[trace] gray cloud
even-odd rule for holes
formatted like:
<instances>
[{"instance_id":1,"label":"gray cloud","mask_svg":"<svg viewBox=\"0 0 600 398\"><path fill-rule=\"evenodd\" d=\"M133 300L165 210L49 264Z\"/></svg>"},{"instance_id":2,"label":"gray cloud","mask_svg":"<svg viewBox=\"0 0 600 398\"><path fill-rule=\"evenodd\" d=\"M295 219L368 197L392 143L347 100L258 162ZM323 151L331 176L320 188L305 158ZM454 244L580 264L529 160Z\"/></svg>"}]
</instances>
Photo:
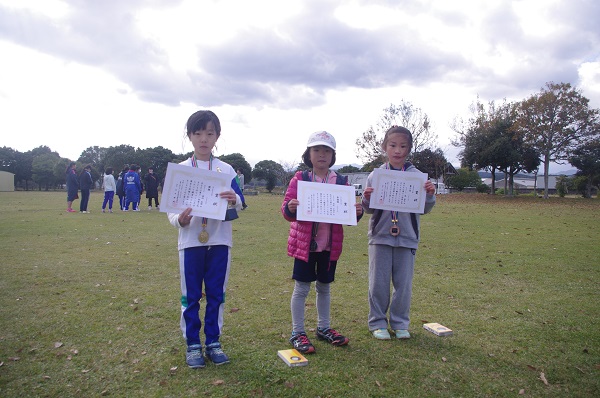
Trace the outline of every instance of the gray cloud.
<instances>
[{"instance_id":1,"label":"gray cloud","mask_svg":"<svg viewBox=\"0 0 600 398\"><path fill-rule=\"evenodd\" d=\"M449 81L477 87L484 97L499 98L523 91L536 91L548 81L565 81L576 83L578 62L599 59L600 29L595 19L600 13L598 2L582 0L563 2L548 10L550 21L558 27L557 31L548 37L528 37L518 23L509 1L502 3L482 21L482 34L490 45L490 50L507 49L521 61L508 75L502 75L489 68L477 68L460 55L434 46L426 42L419 31L400 24L376 30L364 30L346 26L333 16L334 4L327 2L309 2L304 13L278 27L278 32L255 28L242 31L221 46L190 49L197 52L200 63L196 70L183 73L171 70L166 53L156 42L140 36L135 27L135 16L140 7L174 7L173 1L115 1L91 2L80 0L69 2L72 11L60 23L27 11L17 11L0 6L0 38L70 61L103 68L118 78L143 100L170 105L191 102L204 106L234 105L273 106L284 109L313 107L322 104L327 90L354 88L380 88L405 83L416 86L424 86L432 82ZM406 2L403 9L414 14L426 12L452 26L462 26L469 23L465 13L457 11L438 12L423 8L422 2Z\"/></svg>"}]
</instances>

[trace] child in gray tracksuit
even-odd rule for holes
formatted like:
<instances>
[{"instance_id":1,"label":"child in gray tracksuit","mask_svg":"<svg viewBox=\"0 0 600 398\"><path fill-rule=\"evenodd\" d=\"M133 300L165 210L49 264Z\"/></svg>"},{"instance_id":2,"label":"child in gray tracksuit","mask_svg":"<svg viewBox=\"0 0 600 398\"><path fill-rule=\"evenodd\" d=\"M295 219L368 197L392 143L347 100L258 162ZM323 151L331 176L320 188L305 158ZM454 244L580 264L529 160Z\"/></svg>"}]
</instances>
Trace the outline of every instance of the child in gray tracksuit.
<instances>
[{"instance_id":1,"label":"child in gray tracksuit","mask_svg":"<svg viewBox=\"0 0 600 398\"><path fill-rule=\"evenodd\" d=\"M420 236L420 214L376 209L370 208L373 172L368 178L362 201L366 213L372 214L369 225L368 235L369 273L369 302L370 308L368 320L369 330L376 339L386 340L391 338L388 325L398 339L411 338L408 329L413 277L415 258ZM380 168L405 172L420 172L412 164L405 161L412 147L412 136L409 130L403 127L394 126L386 132L382 145L388 159ZM435 204L435 187L431 181L426 181L424 188L426 192L425 213L429 213ZM390 282L392 283L393 291L390 299ZM389 320L387 315L389 309Z\"/></svg>"}]
</instances>

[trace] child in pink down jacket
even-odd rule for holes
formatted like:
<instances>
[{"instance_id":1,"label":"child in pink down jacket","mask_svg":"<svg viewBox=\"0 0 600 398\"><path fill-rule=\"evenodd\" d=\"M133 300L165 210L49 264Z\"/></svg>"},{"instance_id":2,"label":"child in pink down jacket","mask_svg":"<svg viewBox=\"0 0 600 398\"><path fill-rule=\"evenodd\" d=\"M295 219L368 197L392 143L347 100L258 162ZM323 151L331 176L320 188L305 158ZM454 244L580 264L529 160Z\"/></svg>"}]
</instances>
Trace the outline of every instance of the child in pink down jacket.
<instances>
[{"instance_id":1,"label":"child in pink down jacket","mask_svg":"<svg viewBox=\"0 0 600 398\"><path fill-rule=\"evenodd\" d=\"M335 346L347 345L349 340L330 326L330 285L334 280L337 261L342 253L343 227L339 224L322 223L296 220L296 212L299 202L297 198L298 181L306 181L331 184L348 185L348 178L329 169L335 162L336 143L333 136L325 131L321 131L312 134L309 138L307 148L302 157L303 161L311 170L297 172L290 182L281 208L284 218L291 222L288 243L288 255L294 259L293 277L295 284L291 300L292 330L290 342L295 349L302 353L315 353L315 348L306 335L304 322L305 318L305 305L312 281L315 281L317 313L318 317L316 337ZM355 204L357 220L362 217L363 211L361 204Z\"/></svg>"}]
</instances>

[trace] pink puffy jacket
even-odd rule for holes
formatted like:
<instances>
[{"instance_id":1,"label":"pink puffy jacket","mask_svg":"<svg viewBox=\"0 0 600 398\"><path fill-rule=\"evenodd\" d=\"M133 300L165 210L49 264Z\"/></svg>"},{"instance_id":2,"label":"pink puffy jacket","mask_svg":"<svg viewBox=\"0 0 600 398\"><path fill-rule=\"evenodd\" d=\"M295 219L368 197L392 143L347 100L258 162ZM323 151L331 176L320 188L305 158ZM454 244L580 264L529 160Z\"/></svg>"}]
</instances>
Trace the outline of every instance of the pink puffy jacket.
<instances>
[{"instance_id":1,"label":"pink puffy jacket","mask_svg":"<svg viewBox=\"0 0 600 398\"><path fill-rule=\"evenodd\" d=\"M291 213L287 207L287 203L292 199L297 199L297 185L299 180L311 180L306 178L303 179L303 172L298 171L291 180L286 193L281 209L283 215L285 219L291 222L288 243L288 256L307 262L309 256L313 222L301 221L297 221L295 213ZM332 228L331 233L331 250L330 261L337 261L341 254L344 234L342 225L338 224L331 224ZM344 185L348 185L347 178L339 175L338 180L342 177ZM309 175L306 171L305 178Z\"/></svg>"}]
</instances>

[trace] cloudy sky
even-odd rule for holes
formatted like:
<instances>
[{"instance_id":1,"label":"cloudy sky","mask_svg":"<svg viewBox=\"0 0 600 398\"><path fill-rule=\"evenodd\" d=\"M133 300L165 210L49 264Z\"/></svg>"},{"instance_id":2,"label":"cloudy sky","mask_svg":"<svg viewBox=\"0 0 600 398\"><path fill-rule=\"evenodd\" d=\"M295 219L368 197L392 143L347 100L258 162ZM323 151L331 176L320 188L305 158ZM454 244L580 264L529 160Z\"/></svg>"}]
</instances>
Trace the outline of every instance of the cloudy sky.
<instances>
[{"instance_id":1,"label":"cloudy sky","mask_svg":"<svg viewBox=\"0 0 600 398\"><path fill-rule=\"evenodd\" d=\"M454 133L449 126L454 117L468 117L469 105L479 97L482 101L521 100L538 91L549 81L570 83L590 99L592 107L600 109L600 2L596 0L363 0L350 1L308 0L102 0L0 0L0 144L23 152L44 144L64 157L75 159L89 146L107 147L127 144L141 148L163 146L179 154L192 150L184 138L184 125L189 115L199 109L211 109L220 117L223 129L216 154L242 153L251 164L267 159L279 162L298 162L311 132L325 129L337 137L337 164L360 163L355 154L355 140L381 117L386 106L408 101L428 114L448 159L456 163L457 149L449 145Z\"/></svg>"}]
</instances>

